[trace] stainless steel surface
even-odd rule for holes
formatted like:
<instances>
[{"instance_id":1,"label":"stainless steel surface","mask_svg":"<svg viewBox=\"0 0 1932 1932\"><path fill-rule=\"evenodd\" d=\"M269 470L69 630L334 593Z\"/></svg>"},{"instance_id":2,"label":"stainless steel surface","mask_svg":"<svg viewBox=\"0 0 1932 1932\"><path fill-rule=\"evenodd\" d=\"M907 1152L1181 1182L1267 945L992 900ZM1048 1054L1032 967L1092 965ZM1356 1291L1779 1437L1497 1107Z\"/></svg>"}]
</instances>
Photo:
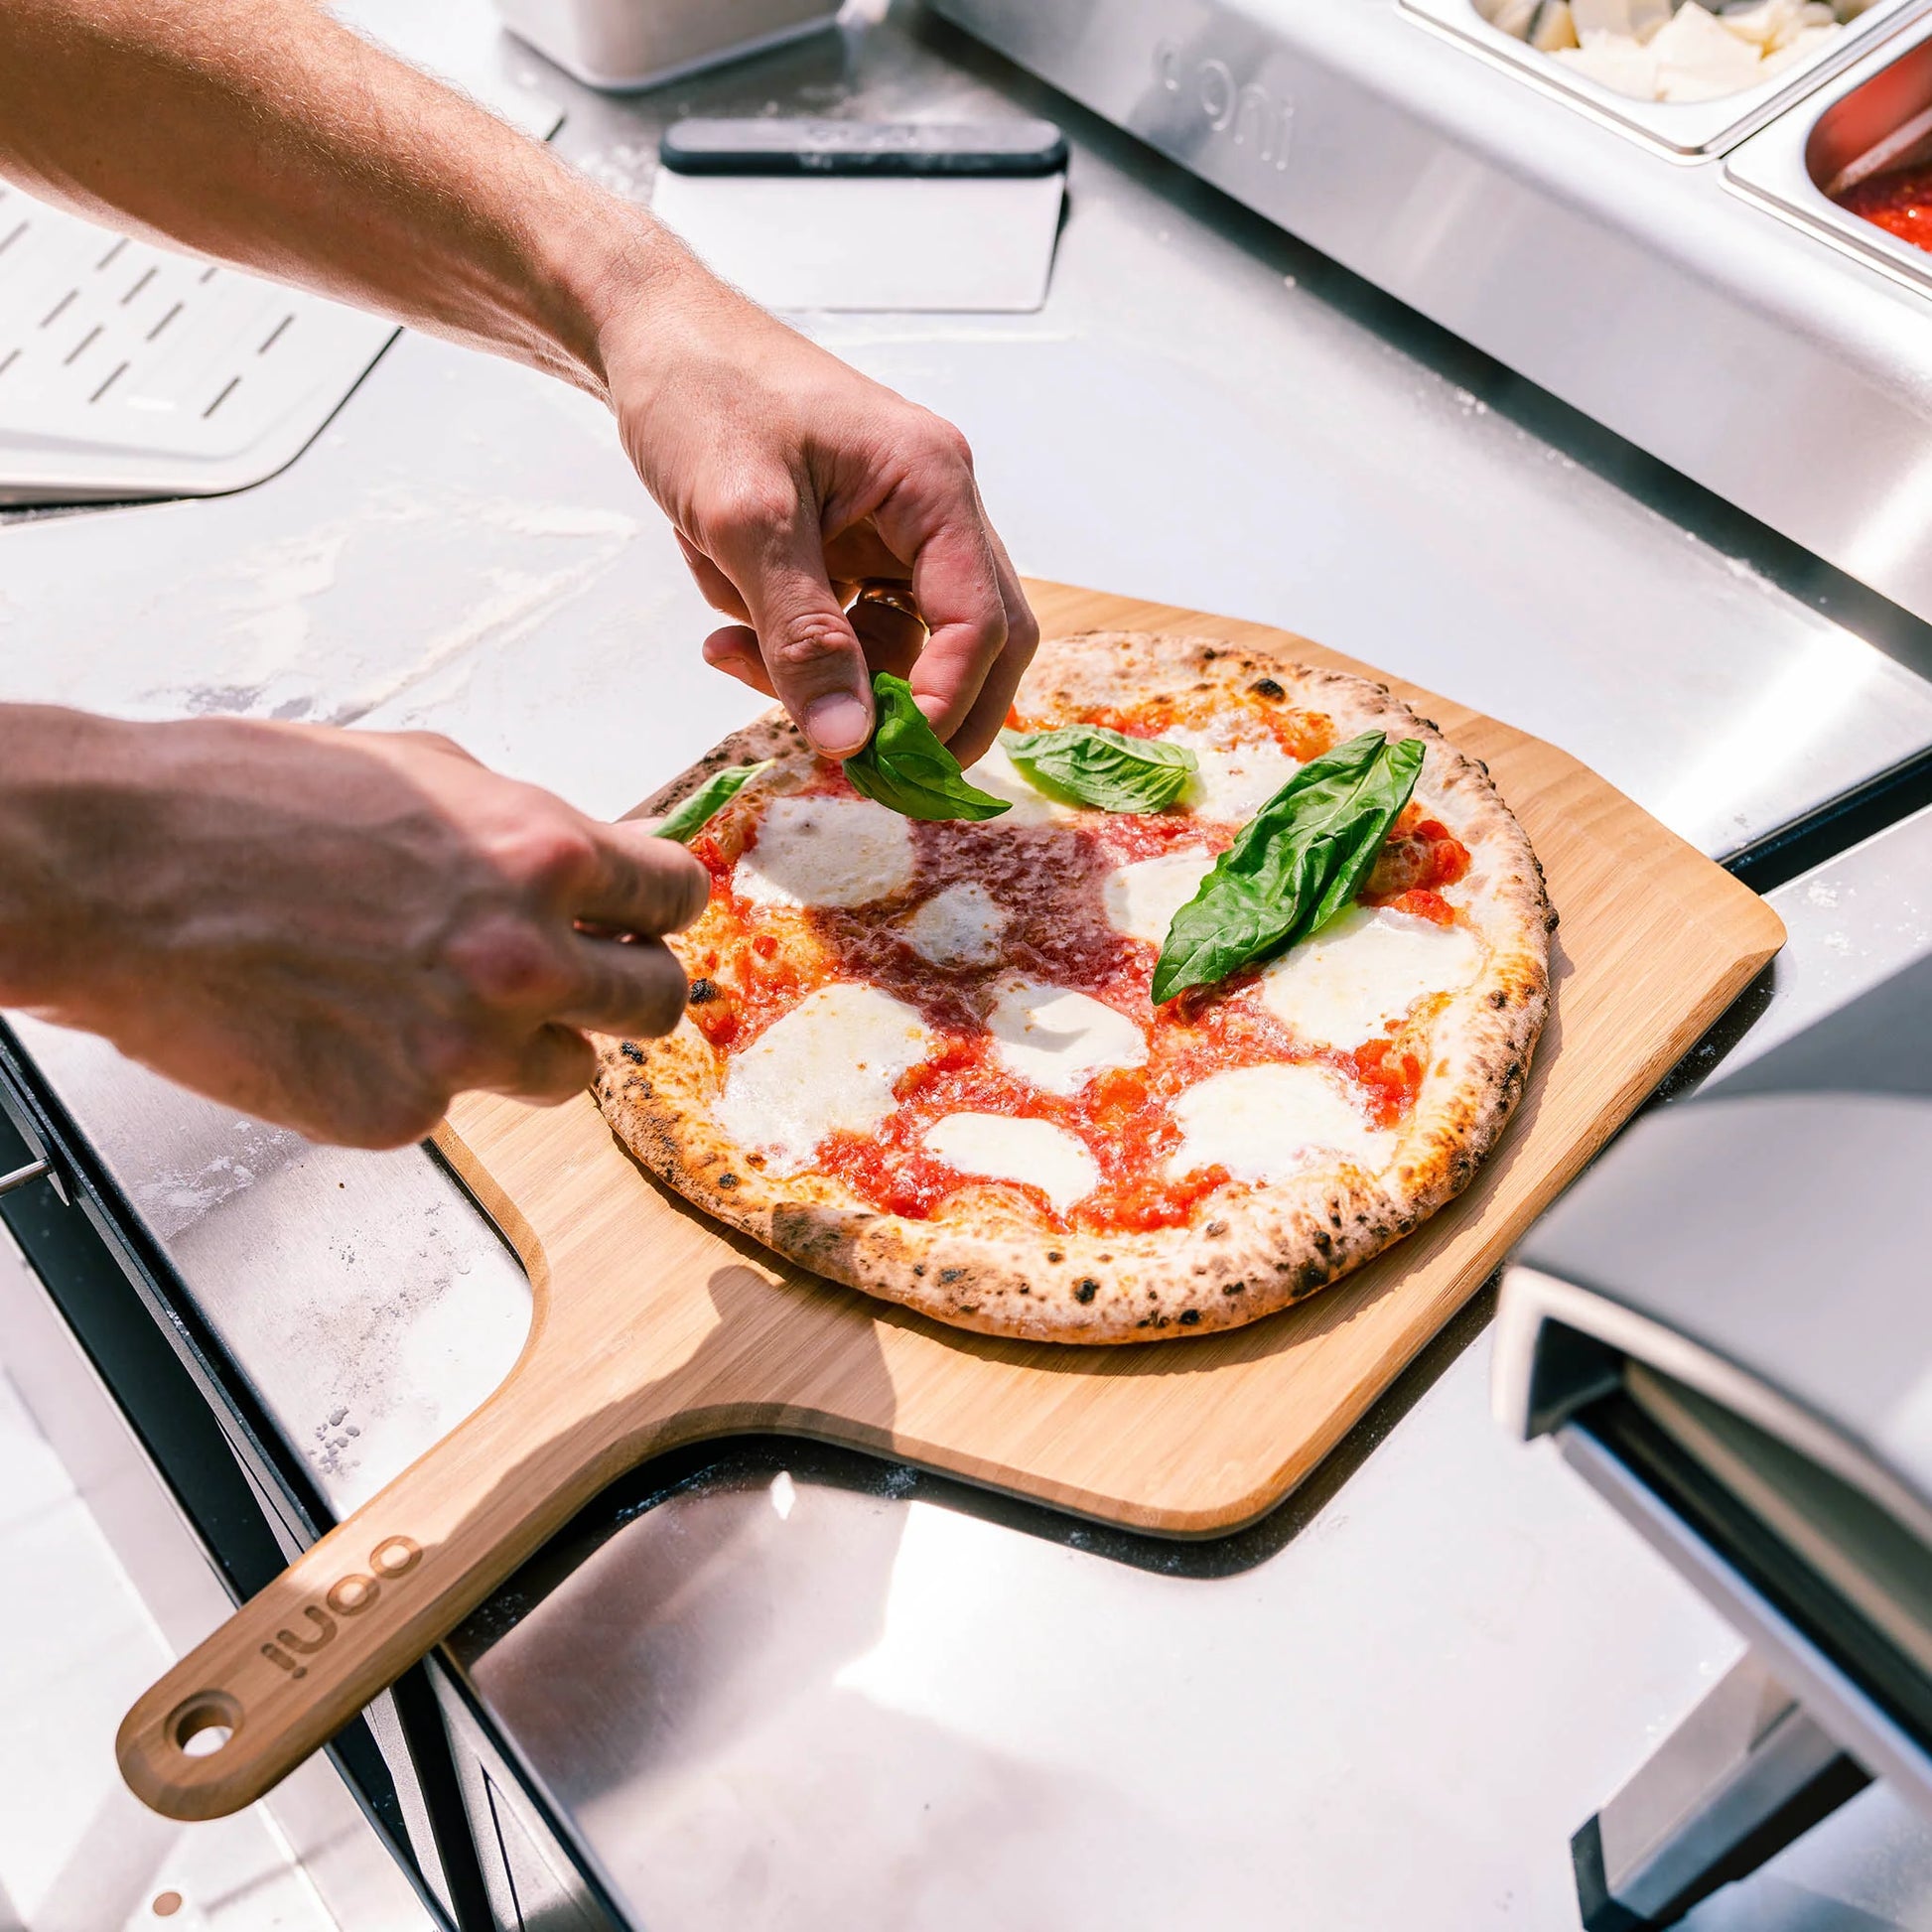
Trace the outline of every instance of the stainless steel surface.
<instances>
[{"instance_id":1,"label":"stainless steel surface","mask_svg":"<svg viewBox=\"0 0 1932 1932\"><path fill-rule=\"evenodd\" d=\"M1566 1462L1725 1616L1826 1730L1875 1776L1887 1779L1921 1811L1932 1811L1932 1762L1920 1745L1820 1649L1578 1423L1559 1430L1556 1440Z\"/></svg>"},{"instance_id":2,"label":"stainless steel surface","mask_svg":"<svg viewBox=\"0 0 1932 1932\"><path fill-rule=\"evenodd\" d=\"M1923 1494L1925 1350L1920 1336L1892 1337L1864 1311L1833 1302L1833 1323L1812 1323L1814 1353L1839 1356L1825 1376L1794 1373L1787 1388L1748 1351L1725 1348L1725 1323L1673 1322L1652 1305L1636 1307L1519 1258L1503 1270L1492 1378L1492 1406L1500 1427L1526 1441L1547 1433L1585 1402L1617 1386L1614 1373L1594 1359L1543 1359L1543 1345L1556 1330L1586 1335L1613 1353L1658 1370L1795 1450L1872 1503L1921 1541L1932 1541L1932 1519ZM1879 1358L1889 1388L1848 1408L1819 1398L1819 1383L1857 1383L1844 1358ZM1745 1264L1725 1275L1711 1266L1704 1272L1716 1289L1755 1288L1759 1264ZM1857 1277L1890 1287L1898 1278L1892 1269L1875 1268ZM1794 1327L1791 1311L1772 1300L1770 1320ZM1802 1360L1799 1348L1785 1348L1786 1360Z\"/></svg>"},{"instance_id":3,"label":"stainless steel surface","mask_svg":"<svg viewBox=\"0 0 1932 1932\"><path fill-rule=\"evenodd\" d=\"M535 1602L526 1584L516 1627L479 1655L460 1648L473 1682L635 1923L664 1932L701 1928L1108 1928L1483 1926L1565 1924L1569 1832L1736 1653L1725 1628L1654 1566L1546 1457L1519 1453L1484 1422L1479 1382L1457 1369L1437 1384L1321 1514L1212 1558L1167 1549L1124 1562L1094 1539L1051 1540L963 1513L951 1496L903 1502L884 1479L857 1490L783 1449L726 1466L621 1528Z\"/></svg>"},{"instance_id":4,"label":"stainless steel surface","mask_svg":"<svg viewBox=\"0 0 1932 1932\"><path fill-rule=\"evenodd\" d=\"M44 1160L39 1160L0 1175L0 1194L5 1194L41 1178L51 1172L50 1164Z\"/></svg>"},{"instance_id":5,"label":"stainless steel surface","mask_svg":"<svg viewBox=\"0 0 1932 1932\"><path fill-rule=\"evenodd\" d=\"M1921 616L1932 615L1932 553L1919 512L1932 395L1932 341L1922 294L1726 192L1721 165L1668 160L1401 13L1395 0L1207 0L1178 11L1167 0L934 0L941 10L1144 141L1699 483Z\"/></svg>"},{"instance_id":6,"label":"stainless steel surface","mask_svg":"<svg viewBox=\"0 0 1932 1932\"><path fill-rule=\"evenodd\" d=\"M1727 1630L1547 1458L1510 1445L1485 1418L1486 1343L1476 1340L1400 1419L1388 1410L1327 1481L1234 1551L1116 1545L1085 1529L1056 1540L938 1501L902 1502L903 1476L877 1469L864 1491L778 1463L637 1516L535 1610L507 1595L475 1677L526 1774L555 1794L588 1862L649 1902L645 1924L1118 1927L1564 1924L1568 1833L1736 1655ZM1036 318L811 321L819 338L970 431L985 492L1024 569L1286 623L1562 742L1708 851L1735 850L1932 743L1932 692L1911 671L1774 581L1782 551L1698 539L1696 506L1663 487L1647 502L1474 395L1473 364L1140 149L1062 107L1074 137L1068 218L1047 303ZM8 691L142 715L214 710L435 728L595 811L621 811L754 708L696 658L709 620L596 406L540 378L405 336L315 447L281 479L236 498L0 527L0 658ZM191 1100L77 1036L28 1025L23 1036L341 1511L397 1470L497 1380L528 1319L522 1280L469 1203L425 1157L328 1154ZM449 0L388 18L460 73L502 60L570 103L562 150L626 194L647 195L657 127L680 113L782 110L953 118L1053 102L910 11L632 104L583 95L498 40L482 5ZM1932 815L1778 895L1794 936L1758 1025L1768 1032L1932 944ZM1405 25L1457 74L1481 68Z\"/></svg>"},{"instance_id":7,"label":"stainless steel surface","mask_svg":"<svg viewBox=\"0 0 1932 1932\"><path fill-rule=\"evenodd\" d=\"M453 1689L443 1657L430 1658L425 1668L449 1734L464 1803L480 1848L494 1923L506 1932L621 1932L620 1923L603 1910L572 1854L564 1850L532 1801L523 1772L498 1747L466 1699Z\"/></svg>"},{"instance_id":8,"label":"stainless steel surface","mask_svg":"<svg viewBox=\"0 0 1932 1932\"><path fill-rule=\"evenodd\" d=\"M1932 255L1844 207L1826 192L1847 172L1932 109L1932 21L1916 26L1863 61L1806 104L1805 112L1778 122L1736 150L1725 164L1732 188L1829 242L1882 268L1919 292L1932 292Z\"/></svg>"},{"instance_id":9,"label":"stainless steel surface","mask_svg":"<svg viewBox=\"0 0 1932 1932\"><path fill-rule=\"evenodd\" d=\"M1690 1056L1685 1072L1700 1078L1721 1068L1734 1071L1932 952L1932 811L1929 807L1853 846L1768 896L1787 927L1791 940L1770 966L1760 995L1746 995L1732 1015Z\"/></svg>"},{"instance_id":10,"label":"stainless steel surface","mask_svg":"<svg viewBox=\"0 0 1932 1932\"><path fill-rule=\"evenodd\" d=\"M123 1059L106 1043L14 1015L15 1033L61 1090L142 1220L183 1275L202 1309L338 1516L357 1506L484 1398L513 1363L529 1324L529 1284L499 1239L437 1166L416 1150L388 1157L313 1147L296 1136L210 1107Z\"/></svg>"},{"instance_id":11,"label":"stainless steel surface","mask_svg":"<svg viewBox=\"0 0 1932 1932\"><path fill-rule=\"evenodd\" d=\"M1912 29L1883 51L1889 58L1862 66L1861 78L1832 89L1829 96L1814 103L1813 126L1805 150L1806 169L1814 184L1828 194L1835 194L1917 155L1926 130L1926 111L1932 91L1925 74L1924 31Z\"/></svg>"},{"instance_id":12,"label":"stainless steel surface","mask_svg":"<svg viewBox=\"0 0 1932 1932\"><path fill-rule=\"evenodd\" d=\"M1487 59L1506 65L1528 84L1550 89L1604 122L1650 142L1671 155L1686 156L1720 152L1753 128L1763 124L1826 77L1861 58L1872 41L1895 28L1901 16L1917 10L1918 0L1878 0L1854 17L1838 41L1760 83L1709 101L1668 103L1631 98L1600 84L1488 23L1470 0L1402 0L1403 6L1419 20L1457 38Z\"/></svg>"},{"instance_id":13,"label":"stainless steel surface","mask_svg":"<svg viewBox=\"0 0 1932 1932\"><path fill-rule=\"evenodd\" d=\"M1745 1655L1596 1816L1605 1884L1611 1898L1644 1921L1655 1918L1748 1835L1759 1828L1839 1756L1839 1748L1755 1655Z\"/></svg>"},{"instance_id":14,"label":"stainless steel surface","mask_svg":"<svg viewBox=\"0 0 1932 1932\"><path fill-rule=\"evenodd\" d=\"M1525 1436L1549 1429L1601 1381L1587 1354L1546 1347L1540 1338L1578 1330L1698 1390L1864 1494L1921 1541L1932 1545L1932 1328L1917 1289L1932 1228L1922 1177L1932 1160L1932 958L1922 946L1917 958L1769 1052L1748 1035L1749 1062L1726 1064L1699 1098L1636 1124L1521 1242L1503 1278L1497 1384L1498 1419ZM1827 1314L1818 1290L1835 1281ZM1898 829L1907 841L1925 815Z\"/></svg>"},{"instance_id":15,"label":"stainless steel surface","mask_svg":"<svg viewBox=\"0 0 1932 1932\"><path fill-rule=\"evenodd\" d=\"M1716 1073L1732 1074L1932 954L1932 810L1928 808L1849 850L1769 896L1792 935L1755 994L1748 994L1690 1056L1667 1091L1676 1100ZM1495 1407L1499 1423L1520 1435L1542 1430L1549 1418L1537 1416L1530 1351L1535 1318L1500 1324L1496 1342ZM1658 1348L1686 1351L1666 1365L1694 1385L1707 1371L1730 1377L1711 1393L1745 1411L1756 1398L1736 1369L1692 1349L1646 1314L1627 1312L1632 1352L1659 1361ZM1863 1421L1871 1423L1875 1456L1927 1478L1924 1434L1909 1400L1899 1401L1889 1435L1858 1396L1854 1377L1822 1406L1861 1411ZM1579 1308L1583 1290L1518 1262L1508 1271L1512 1285L1506 1291L1563 1318L1565 1310ZM1842 1472L1854 1484L1875 1483L1888 1505L1909 1515L1920 1506L1894 1478L1847 1464ZM1789 1409L1762 1417L1772 1431L1805 1430L1804 1418ZM1828 1460L1837 1452L1820 1444Z\"/></svg>"},{"instance_id":16,"label":"stainless steel surface","mask_svg":"<svg viewBox=\"0 0 1932 1932\"><path fill-rule=\"evenodd\" d=\"M1525 1239L1504 1275L1501 1332L1509 1338L1498 1388L1513 1428L1524 1434L1531 1388L1518 1352L1547 1318L1569 1327L1578 1303L1558 1292L1571 1283L1602 1315L1575 1323L1748 1419L1869 1498L1932 1547L1932 1324L1918 1290L1932 1225L1920 1178L1932 1165L1932 1097L1857 1091L1727 1097L1721 1087L1710 1106L1676 1106L1635 1127ZM1821 1319L1819 1285L1842 1270L1851 1239L1859 1255Z\"/></svg>"}]
</instances>

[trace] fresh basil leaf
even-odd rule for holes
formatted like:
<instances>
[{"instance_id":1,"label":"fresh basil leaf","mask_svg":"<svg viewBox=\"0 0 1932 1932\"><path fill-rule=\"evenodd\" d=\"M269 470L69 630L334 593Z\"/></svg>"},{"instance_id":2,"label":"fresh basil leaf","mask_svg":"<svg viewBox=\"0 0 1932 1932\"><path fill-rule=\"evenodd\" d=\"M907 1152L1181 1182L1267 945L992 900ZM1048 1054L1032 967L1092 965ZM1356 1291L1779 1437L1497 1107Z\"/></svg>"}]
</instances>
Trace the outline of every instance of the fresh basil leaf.
<instances>
[{"instance_id":1,"label":"fresh basil leaf","mask_svg":"<svg viewBox=\"0 0 1932 1932\"><path fill-rule=\"evenodd\" d=\"M978 790L963 777L959 763L935 734L914 701L907 681L881 671L872 679L878 720L872 738L862 750L844 761L844 770L857 791L910 818L925 820L986 820L1010 810L1010 803Z\"/></svg>"},{"instance_id":2,"label":"fresh basil leaf","mask_svg":"<svg viewBox=\"0 0 1932 1932\"><path fill-rule=\"evenodd\" d=\"M1173 802L1198 766L1196 756L1184 747L1156 740L1131 737L1110 729L1083 724L1042 732L1002 731L1001 742L1015 765L1033 783L1048 795L1109 812L1142 814L1162 810Z\"/></svg>"},{"instance_id":3,"label":"fresh basil leaf","mask_svg":"<svg viewBox=\"0 0 1932 1932\"><path fill-rule=\"evenodd\" d=\"M714 773L669 812L656 828L656 835L685 844L753 778L770 766L772 760L767 759L750 764L724 767Z\"/></svg>"},{"instance_id":4,"label":"fresh basil leaf","mask_svg":"<svg viewBox=\"0 0 1932 1932\"><path fill-rule=\"evenodd\" d=\"M1364 800L1364 821L1358 828L1351 850L1336 869L1319 900L1295 937L1311 936L1352 903L1380 854L1393 823L1410 800L1422 769L1427 749L1420 740L1406 739L1381 750L1373 793Z\"/></svg>"},{"instance_id":5,"label":"fresh basil leaf","mask_svg":"<svg viewBox=\"0 0 1932 1932\"><path fill-rule=\"evenodd\" d=\"M1425 746L1413 738L1390 747L1382 733L1372 731L1340 746L1300 768L1242 829L1189 901L1175 914L1156 967L1152 992L1157 1004L1271 957L1318 928L1349 903L1375 861L1391 825L1408 801L1424 762Z\"/></svg>"}]
</instances>

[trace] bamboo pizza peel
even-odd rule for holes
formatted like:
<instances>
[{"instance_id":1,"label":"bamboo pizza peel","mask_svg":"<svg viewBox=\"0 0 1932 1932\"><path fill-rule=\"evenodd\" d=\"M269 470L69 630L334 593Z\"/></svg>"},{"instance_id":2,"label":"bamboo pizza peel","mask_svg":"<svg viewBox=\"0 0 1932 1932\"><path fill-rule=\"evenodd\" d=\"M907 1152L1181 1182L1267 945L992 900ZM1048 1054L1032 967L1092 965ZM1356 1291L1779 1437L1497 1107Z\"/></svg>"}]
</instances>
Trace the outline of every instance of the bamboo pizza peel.
<instances>
[{"instance_id":1,"label":"bamboo pizza peel","mask_svg":"<svg viewBox=\"0 0 1932 1932\"><path fill-rule=\"evenodd\" d=\"M1230 1333L1102 1349L1016 1342L959 1331L809 1276L707 1218L647 1176L617 1143L588 1094L550 1111L483 1095L459 1100L435 1143L518 1254L532 1281L532 1327L518 1363L483 1405L245 1605L135 1703L116 1740L126 1782L153 1808L184 1820L223 1815L258 1798L432 1647L605 1485L647 1456L692 1441L755 1432L806 1436L890 1455L1139 1530L1184 1536L1230 1531L1266 1512L1304 1478L1494 1268L1511 1245L1783 942L1782 922L1754 895L1566 754L1495 721L1397 681L1393 687L1490 770L1540 855L1562 922L1552 948L1553 1005L1523 1101L1466 1193L1381 1257L1299 1307ZM1047 634L1093 628L1158 629L1225 639L1243 651L1363 672L1365 667L1276 629L1083 591L1030 586Z\"/></svg>"}]
</instances>

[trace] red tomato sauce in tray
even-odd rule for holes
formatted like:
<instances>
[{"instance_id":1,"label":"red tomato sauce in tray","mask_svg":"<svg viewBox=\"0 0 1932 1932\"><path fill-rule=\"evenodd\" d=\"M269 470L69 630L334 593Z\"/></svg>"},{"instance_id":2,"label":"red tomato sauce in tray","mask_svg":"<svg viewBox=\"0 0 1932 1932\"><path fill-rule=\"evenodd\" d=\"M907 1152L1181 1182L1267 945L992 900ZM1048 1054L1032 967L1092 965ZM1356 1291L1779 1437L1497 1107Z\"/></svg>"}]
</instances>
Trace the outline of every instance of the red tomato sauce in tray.
<instances>
[{"instance_id":1,"label":"red tomato sauce in tray","mask_svg":"<svg viewBox=\"0 0 1932 1932\"><path fill-rule=\"evenodd\" d=\"M1873 176L1841 194L1840 206L1925 251L1932 252L1932 163Z\"/></svg>"}]
</instances>

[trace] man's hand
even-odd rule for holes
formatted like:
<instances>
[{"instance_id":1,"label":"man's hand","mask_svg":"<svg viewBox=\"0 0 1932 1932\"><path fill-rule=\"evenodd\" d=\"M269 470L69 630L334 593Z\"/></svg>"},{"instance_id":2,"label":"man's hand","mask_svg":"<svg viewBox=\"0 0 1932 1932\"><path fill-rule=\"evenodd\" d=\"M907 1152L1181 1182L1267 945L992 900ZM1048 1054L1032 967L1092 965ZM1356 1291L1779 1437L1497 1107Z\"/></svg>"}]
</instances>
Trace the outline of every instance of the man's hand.
<instances>
[{"instance_id":1,"label":"man's hand","mask_svg":"<svg viewBox=\"0 0 1932 1932\"><path fill-rule=\"evenodd\" d=\"M871 381L692 267L659 283L655 306L616 299L601 332L605 377L628 454L675 527L688 562L709 602L737 621L706 639L707 661L784 703L821 755L843 758L864 745L872 727L871 669L904 674L937 733L969 764L994 742L1038 636L1014 569L980 502L965 438L940 418ZM845 606L863 582L902 586L929 629L885 602Z\"/></svg>"},{"instance_id":2,"label":"man's hand","mask_svg":"<svg viewBox=\"0 0 1932 1932\"><path fill-rule=\"evenodd\" d=\"M608 399L642 479L670 515L706 597L736 622L707 641L710 661L784 701L817 749L833 757L859 749L872 722L867 663L904 673L939 733L968 763L991 744L1037 635L1013 570L985 515L959 432L841 363L722 285L644 211L572 173L549 151L346 31L307 0L0 0L0 171L95 216L291 280L550 371ZM927 626L879 603L841 610L862 580L905 586Z\"/></svg>"},{"instance_id":3,"label":"man's hand","mask_svg":"<svg viewBox=\"0 0 1932 1932\"><path fill-rule=\"evenodd\" d=\"M708 877L690 854L633 826L597 824L544 791L494 775L445 740L227 720L128 726L50 709L0 706L0 999L105 1035L134 1057L220 1101L324 1140L364 1147L400 1146L429 1132L455 1092L478 1087L553 1102L583 1090L594 1064L583 1030L657 1035L673 1027L684 1005L685 975L657 935L685 926L705 904Z\"/></svg>"}]
</instances>

